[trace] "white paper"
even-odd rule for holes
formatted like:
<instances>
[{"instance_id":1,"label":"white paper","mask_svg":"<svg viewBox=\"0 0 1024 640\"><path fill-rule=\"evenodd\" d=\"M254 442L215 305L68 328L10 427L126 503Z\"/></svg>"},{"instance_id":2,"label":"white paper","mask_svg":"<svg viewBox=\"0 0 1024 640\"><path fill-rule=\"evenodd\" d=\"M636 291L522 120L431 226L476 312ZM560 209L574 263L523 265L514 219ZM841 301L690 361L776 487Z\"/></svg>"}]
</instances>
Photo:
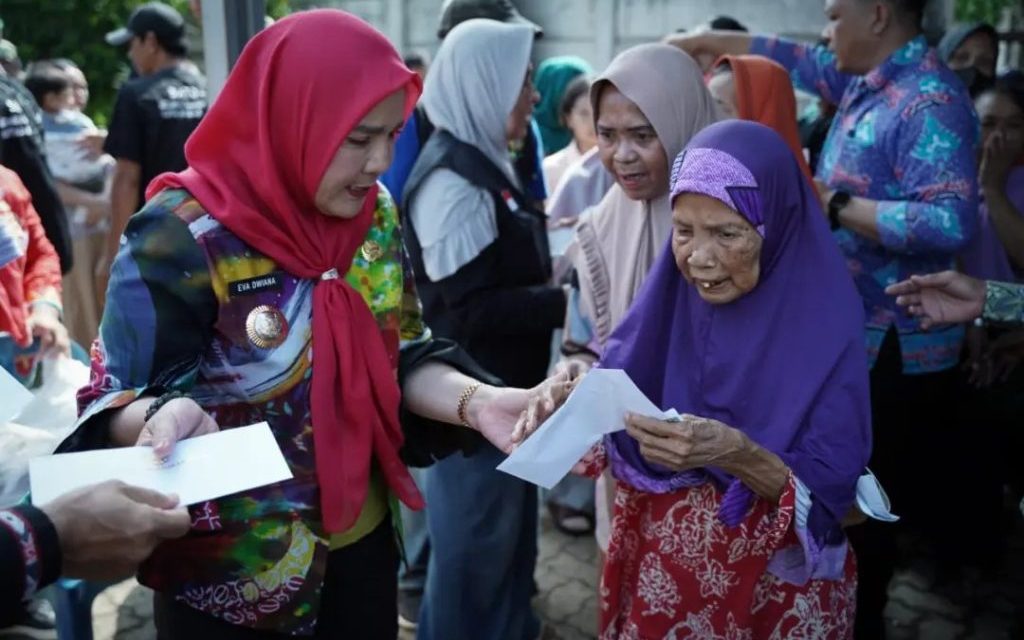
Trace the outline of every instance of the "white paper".
<instances>
[{"instance_id":1,"label":"white paper","mask_svg":"<svg viewBox=\"0 0 1024 640\"><path fill-rule=\"evenodd\" d=\"M897 522L900 518L892 513L890 501L885 491L871 471L866 469L864 474L858 479L856 494L856 500L859 510L864 514L873 519L886 522Z\"/></svg>"},{"instance_id":2,"label":"white paper","mask_svg":"<svg viewBox=\"0 0 1024 640\"><path fill-rule=\"evenodd\" d=\"M293 477L266 421L251 426L235 428L178 442L171 456L162 461L158 460L149 447L130 447L55 455L31 460L29 470L33 504L44 504L72 490L109 480L120 480L129 484L178 495L181 504L190 505L282 481Z\"/></svg>"},{"instance_id":3,"label":"white paper","mask_svg":"<svg viewBox=\"0 0 1024 640\"><path fill-rule=\"evenodd\" d=\"M33 399L32 393L26 388L4 368L0 366L0 424L8 422L22 411Z\"/></svg>"},{"instance_id":4,"label":"white paper","mask_svg":"<svg viewBox=\"0 0 1024 640\"><path fill-rule=\"evenodd\" d=\"M548 489L557 484L588 451L606 434L625 429L624 417L627 412L665 419L675 419L679 417L675 411L661 412L636 386L624 370L594 369L587 374L573 392L567 402L502 462L497 469Z\"/></svg>"}]
</instances>

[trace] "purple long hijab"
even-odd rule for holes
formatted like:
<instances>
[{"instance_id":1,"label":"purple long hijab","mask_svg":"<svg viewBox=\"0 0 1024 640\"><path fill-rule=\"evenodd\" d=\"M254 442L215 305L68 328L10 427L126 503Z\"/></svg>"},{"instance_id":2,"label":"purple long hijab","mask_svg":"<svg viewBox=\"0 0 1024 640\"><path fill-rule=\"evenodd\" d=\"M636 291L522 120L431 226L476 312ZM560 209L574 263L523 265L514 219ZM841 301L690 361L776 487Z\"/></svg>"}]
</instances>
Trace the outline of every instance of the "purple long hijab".
<instances>
[{"instance_id":1,"label":"purple long hijab","mask_svg":"<svg viewBox=\"0 0 1024 640\"><path fill-rule=\"evenodd\" d=\"M679 273L670 244L658 259L626 318L611 336L601 367L623 369L657 406L716 420L742 431L759 445L779 456L813 495L808 525L816 539L830 538L854 501L857 480L869 459L871 444L868 368L863 336L864 310L845 263L832 237L818 200L785 142L771 129L753 122L730 120L711 125L695 136L673 165L672 202L682 193L700 193L719 199L750 222L763 237L759 282L751 292L726 305L710 305ZM605 439L615 477L642 491L664 494L713 479L726 490L718 517L733 526L743 520L754 496L746 486L717 467L678 472L647 462L640 454L637 442L623 430Z\"/></svg>"}]
</instances>

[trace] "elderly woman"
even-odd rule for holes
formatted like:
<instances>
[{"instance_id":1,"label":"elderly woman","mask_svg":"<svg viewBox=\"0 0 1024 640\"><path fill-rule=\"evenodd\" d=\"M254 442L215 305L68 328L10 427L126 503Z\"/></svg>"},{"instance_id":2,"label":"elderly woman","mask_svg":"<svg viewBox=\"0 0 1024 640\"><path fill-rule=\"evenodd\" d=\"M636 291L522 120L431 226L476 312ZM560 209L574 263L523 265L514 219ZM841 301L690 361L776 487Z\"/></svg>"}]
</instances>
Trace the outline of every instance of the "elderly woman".
<instances>
[{"instance_id":1,"label":"elderly woman","mask_svg":"<svg viewBox=\"0 0 1024 640\"><path fill-rule=\"evenodd\" d=\"M713 125L696 135L675 163L672 184L672 238L602 356L601 367L624 369L655 405L680 412L680 421L627 415L626 430L610 435L587 463L591 474L608 465L618 482L610 545L601 588L600 638L745 637L847 638L852 635L855 601L855 561L840 524L854 502L856 483L870 452L870 408L861 305L813 191L787 144L771 130L754 122L730 121ZM828 292L828 305L812 292Z\"/></svg>"},{"instance_id":2,"label":"elderly woman","mask_svg":"<svg viewBox=\"0 0 1024 640\"><path fill-rule=\"evenodd\" d=\"M805 176L813 183L813 175L805 159L798 126L795 95L789 75L781 65L763 56L745 55L733 56L727 55L720 58L715 64L708 80L708 88L725 117L736 118L758 122L775 130L792 149Z\"/></svg>"},{"instance_id":3,"label":"elderly woman","mask_svg":"<svg viewBox=\"0 0 1024 640\"><path fill-rule=\"evenodd\" d=\"M150 185L148 203L130 221L114 266L99 342L93 347L92 384L81 391L82 421L64 449L148 445L165 457L177 440L266 420L291 468L292 480L192 506L193 530L187 538L162 545L142 568L139 580L155 590L155 617L159 638L273 638L300 635L391 640L397 635L396 586L398 551L392 521L398 500L415 509L424 503L399 454L425 461L444 453L422 437L404 444L398 416L409 433L451 434L452 430L413 415L482 430L494 444L505 447L529 392L491 387L458 371L478 369L450 343L433 342L422 320L393 202L376 181L390 161L394 137L418 98L420 83L384 36L357 18L335 10L296 13L261 32L245 48L219 96L185 148L190 168L179 174L164 174Z\"/></svg>"},{"instance_id":4,"label":"elderly woman","mask_svg":"<svg viewBox=\"0 0 1024 640\"><path fill-rule=\"evenodd\" d=\"M551 334L565 316L566 296L562 288L551 284L552 273L544 214L533 206L509 160L508 143L526 138L536 98L529 61L535 32L529 26L476 19L459 24L445 37L426 82L422 104L436 128L416 162L405 189L406 223L404 232L423 302L425 322L439 335L460 343L481 365L508 384L527 387L543 380L550 360ZM421 640L499 639L530 640L539 633L539 622L531 608L536 550L537 491L532 485L494 470L504 456L499 449L485 443L474 456L453 455L427 470L425 488L430 500L427 516L431 553L417 636Z\"/></svg>"}]
</instances>

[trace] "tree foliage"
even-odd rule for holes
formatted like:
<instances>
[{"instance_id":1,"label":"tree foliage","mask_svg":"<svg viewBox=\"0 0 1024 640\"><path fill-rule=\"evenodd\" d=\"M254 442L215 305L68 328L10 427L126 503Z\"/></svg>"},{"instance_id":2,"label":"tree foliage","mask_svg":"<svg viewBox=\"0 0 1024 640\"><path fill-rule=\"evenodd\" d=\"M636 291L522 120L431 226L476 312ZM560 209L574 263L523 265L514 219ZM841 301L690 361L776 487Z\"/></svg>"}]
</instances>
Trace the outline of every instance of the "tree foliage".
<instances>
[{"instance_id":1,"label":"tree foliage","mask_svg":"<svg viewBox=\"0 0 1024 640\"><path fill-rule=\"evenodd\" d=\"M104 37L107 32L123 26L131 11L144 0L0 0L0 17L4 22L4 36L18 47L20 57L26 63L38 59L64 57L71 59L82 68L89 82L91 95L87 112L101 127L106 124L112 111L117 89L130 72L125 50L105 44ZM271 17L279 18L290 12L288 0L266 0L267 12ZM187 0L165 0L181 12L188 22L196 22Z\"/></svg>"},{"instance_id":2,"label":"tree foliage","mask_svg":"<svg viewBox=\"0 0 1024 640\"><path fill-rule=\"evenodd\" d=\"M986 22L995 26L998 25L1005 9L1013 6L1018 0L956 0L955 9L955 16L958 21L975 22Z\"/></svg>"}]
</instances>

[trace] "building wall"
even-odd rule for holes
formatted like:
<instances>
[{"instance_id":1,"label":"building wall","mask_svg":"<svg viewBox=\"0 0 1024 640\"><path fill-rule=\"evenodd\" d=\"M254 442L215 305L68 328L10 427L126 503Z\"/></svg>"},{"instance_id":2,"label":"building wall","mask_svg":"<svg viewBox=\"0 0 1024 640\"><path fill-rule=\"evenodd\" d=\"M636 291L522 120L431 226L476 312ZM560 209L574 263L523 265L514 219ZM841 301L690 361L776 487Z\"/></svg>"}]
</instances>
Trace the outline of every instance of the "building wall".
<instances>
[{"instance_id":1,"label":"building wall","mask_svg":"<svg viewBox=\"0 0 1024 640\"><path fill-rule=\"evenodd\" d=\"M656 40L680 28L693 29L716 15L731 15L756 32L776 33L801 39L817 39L825 23L822 0L513 0L523 15L545 27L545 36L535 45L536 58L567 54L581 55L598 68L605 66L616 53L635 44ZM359 15L385 32L401 50L422 49L432 53L438 46L437 29L442 0L331 0L327 2L311 0L308 4L338 6ZM928 24L941 26L952 6L952 0L933 0Z\"/></svg>"}]
</instances>

